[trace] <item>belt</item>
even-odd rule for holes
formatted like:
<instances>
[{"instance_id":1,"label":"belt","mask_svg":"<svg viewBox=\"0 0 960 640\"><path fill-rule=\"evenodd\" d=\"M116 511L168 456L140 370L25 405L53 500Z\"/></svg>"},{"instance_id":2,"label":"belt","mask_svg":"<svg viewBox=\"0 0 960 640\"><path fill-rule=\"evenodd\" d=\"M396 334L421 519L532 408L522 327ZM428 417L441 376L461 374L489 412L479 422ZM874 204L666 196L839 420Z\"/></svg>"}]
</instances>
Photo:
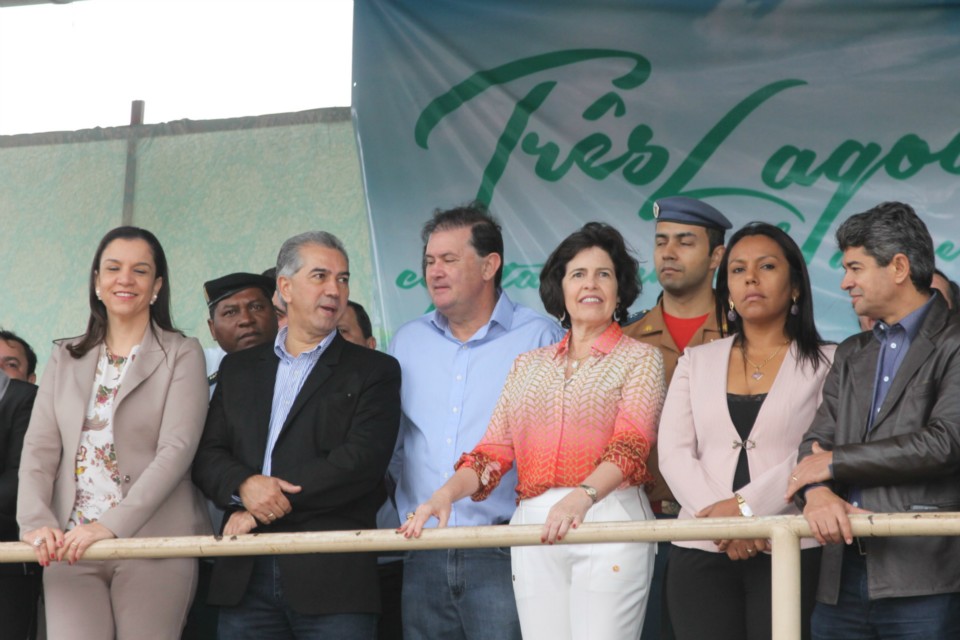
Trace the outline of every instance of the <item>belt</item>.
<instances>
[{"instance_id":1,"label":"belt","mask_svg":"<svg viewBox=\"0 0 960 640\"><path fill-rule=\"evenodd\" d=\"M867 551L868 539L860 537L854 537L854 541L852 545L850 545L852 551L856 551L860 556L867 556Z\"/></svg>"}]
</instances>

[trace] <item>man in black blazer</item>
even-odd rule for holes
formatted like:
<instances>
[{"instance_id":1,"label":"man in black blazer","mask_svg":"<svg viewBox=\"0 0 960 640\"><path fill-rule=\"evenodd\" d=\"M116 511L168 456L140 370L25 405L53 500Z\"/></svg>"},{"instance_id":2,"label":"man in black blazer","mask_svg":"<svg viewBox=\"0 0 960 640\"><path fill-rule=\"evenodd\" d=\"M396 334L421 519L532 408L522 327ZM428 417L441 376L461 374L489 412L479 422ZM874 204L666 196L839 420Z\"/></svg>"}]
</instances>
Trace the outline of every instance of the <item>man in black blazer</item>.
<instances>
[{"instance_id":1,"label":"man in black blazer","mask_svg":"<svg viewBox=\"0 0 960 640\"><path fill-rule=\"evenodd\" d=\"M18 379L12 379L0 371L0 542L19 541L19 534L15 516L18 485L18 472L23 443L37 391L37 386ZM37 605L40 589L40 568L34 563L0 563L0 618L3 622L4 636L18 639L35 637L37 616Z\"/></svg>"},{"instance_id":2,"label":"man in black blazer","mask_svg":"<svg viewBox=\"0 0 960 640\"><path fill-rule=\"evenodd\" d=\"M386 495L381 484L395 444L400 416L400 368L392 357L348 343L335 330L349 298L348 258L340 240L325 232L308 232L285 241L278 257L278 291L287 306L288 323L273 342L225 356L192 473L195 481L208 498L227 510L223 534L375 529L375 514ZM374 638L380 608L376 559L374 554L349 553L218 558L211 583L210 604L221 605L219 636L225 638Z\"/></svg>"}]
</instances>

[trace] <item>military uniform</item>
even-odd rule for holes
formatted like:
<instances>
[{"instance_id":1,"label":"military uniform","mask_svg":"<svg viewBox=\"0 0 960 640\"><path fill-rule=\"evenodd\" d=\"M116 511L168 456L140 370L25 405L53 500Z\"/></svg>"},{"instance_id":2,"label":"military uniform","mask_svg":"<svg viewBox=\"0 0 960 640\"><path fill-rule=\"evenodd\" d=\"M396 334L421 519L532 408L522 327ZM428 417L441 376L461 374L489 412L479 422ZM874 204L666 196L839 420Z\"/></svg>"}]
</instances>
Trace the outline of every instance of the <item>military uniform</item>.
<instances>
[{"instance_id":1,"label":"military uniform","mask_svg":"<svg viewBox=\"0 0 960 640\"><path fill-rule=\"evenodd\" d=\"M625 334L639 341L658 347L663 355L666 381L669 386L681 352L667 328L663 317L662 300L657 305L636 320L630 319L622 329ZM657 450L654 446L648 459L648 467L653 477L653 482L647 485L647 492L651 503L661 502L662 513L676 515L680 510L659 469ZM711 342L723 336L721 329L718 325L715 311L711 311L704 322L692 336L687 346L695 346Z\"/></svg>"}]
</instances>

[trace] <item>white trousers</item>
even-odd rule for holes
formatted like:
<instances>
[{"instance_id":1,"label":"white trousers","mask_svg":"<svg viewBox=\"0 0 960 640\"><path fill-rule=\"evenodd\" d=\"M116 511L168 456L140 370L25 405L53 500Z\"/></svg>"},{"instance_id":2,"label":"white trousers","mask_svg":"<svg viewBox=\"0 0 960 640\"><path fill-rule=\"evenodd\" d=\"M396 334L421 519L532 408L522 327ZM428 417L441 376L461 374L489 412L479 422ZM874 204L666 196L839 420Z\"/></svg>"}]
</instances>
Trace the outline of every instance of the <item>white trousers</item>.
<instances>
[{"instance_id":1,"label":"white trousers","mask_svg":"<svg viewBox=\"0 0 960 640\"><path fill-rule=\"evenodd\" d=\"M514 592L524 640L632 640L640 637L652 575L656 545L652 543L600 543L592 544L525 546L511 548ZM637 486L615 491L592 507L587 513L586 523L652 520L653 516L646 494ZM574 489L556 488L532 499L522 500L511 520L511 524L543 524L552 506Z\"/></svg>"}]
</instances>

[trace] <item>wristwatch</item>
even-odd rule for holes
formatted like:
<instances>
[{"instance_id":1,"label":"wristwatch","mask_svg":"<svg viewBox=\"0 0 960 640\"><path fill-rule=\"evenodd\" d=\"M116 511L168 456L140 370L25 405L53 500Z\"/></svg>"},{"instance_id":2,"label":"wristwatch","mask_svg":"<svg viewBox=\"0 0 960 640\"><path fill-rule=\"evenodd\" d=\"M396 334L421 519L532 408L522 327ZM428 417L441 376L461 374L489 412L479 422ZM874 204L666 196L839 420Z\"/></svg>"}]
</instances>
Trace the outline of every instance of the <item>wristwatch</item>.
<instances>
[{"instance_id":1,"label":"wristwatch","mask_svg":"<svg viewBox=\"0 0 960 640\"><path fill-rule=\"evenodd\" d=\"M583 489L591 500L594 505L598 502L598 494L597 490L593 487L589 485L585 484L580 484L579 488Z\"/></svg>"},{"instance_id":2,"label":"wristwatch","mask_svg":"<svg viewBox=\"0 0 960 640\"><path fill-rule=\"evenodd\" d=\"M754 513L745 500L739 493L735 493L734 496L738 504L738 508L740 512L743 517L753 517Z\"/></svg>"}]
</instances>

